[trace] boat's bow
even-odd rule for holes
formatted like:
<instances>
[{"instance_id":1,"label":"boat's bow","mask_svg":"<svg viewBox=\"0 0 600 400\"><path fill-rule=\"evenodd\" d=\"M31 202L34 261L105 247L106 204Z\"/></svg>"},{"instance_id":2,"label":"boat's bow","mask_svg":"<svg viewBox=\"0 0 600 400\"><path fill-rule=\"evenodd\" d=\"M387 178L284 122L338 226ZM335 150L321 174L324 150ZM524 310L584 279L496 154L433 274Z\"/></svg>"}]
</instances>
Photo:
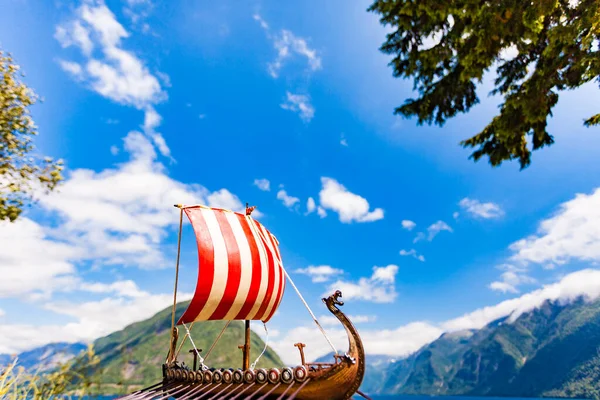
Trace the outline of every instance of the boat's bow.
<instances>
[{"instance_id":1,"label":"boat's bow","mask_svg":"<svg viewBox=\"0 0 600 400\"><path fill-rule=\"evenodd\" d=\"M338 307L345 304L340 299L343 293L337 289L331 296L322 299L330 312L338 319L345 329L348 339L348 350L344 355L334 355L335 362L331 367L320 371L309 371L309 375L312 379L321 383L321 385L315 385L317 389L322 390L322 395L329 391L331 398L342 399L349 399L357 392L363 380L365 371L365 355L362 341L356 329L350 320ZM318 368L324 364L308 364L310 369ZM344 392L343 396L339 395Z\"/></svg>"}]
</instances>

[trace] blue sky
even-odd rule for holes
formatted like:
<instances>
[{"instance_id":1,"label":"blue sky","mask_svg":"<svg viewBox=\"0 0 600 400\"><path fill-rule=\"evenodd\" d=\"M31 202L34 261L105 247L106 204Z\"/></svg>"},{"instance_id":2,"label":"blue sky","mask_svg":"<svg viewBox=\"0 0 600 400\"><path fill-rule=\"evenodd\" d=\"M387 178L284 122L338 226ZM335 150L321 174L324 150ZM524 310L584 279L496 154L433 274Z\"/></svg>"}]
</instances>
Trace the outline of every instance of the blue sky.
<instances>
[{"instance_id":1,"label":"blue sky","mask_svg":"<svg viewBox=\"0 0 600 400\"><path fill-rule=\"evenodd\" d=\"M284 264L318 316L326 314L319 297L335 287L346 293L346 311L358 319L370 352L403 355L452 326L475 327L495 312L512 312L505 299L531 299L523 295L581 279L594 282L600 241L598 129L583 128L582 120L596 113L600 98L596 83L562 95L549 126L557 144L533 155L533 165L522 172L514 162L492 169L484 160L474 164L457 142L478 132L496 112L500 99L488 97L491 74L480 89L481 104L440 128L424 126L393 116L393 109L411 95L412 82L393 79L388 57L377 51L387 32L375 15L366 12L368 1L299 2L178 2L177 6L152 0L87 2L8 0L0 17L0 47L11 52L26 74L26 83L45 99L31 110L41 133L35 141L41 153L66 160L68 178L59 193L44 197L15 224L2 224L0 271L9 278L0 284L1 352L17 351L52 340L90 340L167 307L172 291L178 215L172 204L196 201L239 209L245 201L258 206L261 221L279 238ZM279 312L270 324L272 345L287 359L295 337L301 336L311 357L328 351L289 285ZM181 298L193 293L196 275L196 255L191 229L186 225L183 245ZM494 311L481 320L461 325L447 322L490 305ZM333 336L344 343L338 327L325 319ZM256 180L269 180L269 191L259 187ZM583 269L592 269L592 275L568 275ZM309 197L315 202L309 214Z\"/></svg>"}]
</instances>

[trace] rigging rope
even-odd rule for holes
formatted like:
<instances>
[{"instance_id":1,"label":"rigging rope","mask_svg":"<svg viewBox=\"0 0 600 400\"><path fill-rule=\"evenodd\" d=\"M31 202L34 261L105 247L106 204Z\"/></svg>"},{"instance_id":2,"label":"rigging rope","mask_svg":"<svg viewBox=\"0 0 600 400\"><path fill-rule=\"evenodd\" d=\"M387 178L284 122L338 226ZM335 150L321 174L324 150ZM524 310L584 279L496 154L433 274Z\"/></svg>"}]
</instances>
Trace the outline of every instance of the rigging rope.
<instances>
[{"instance_id":1,"label":"rigging rope","mask_svg":"<svg viewBox=\"0 0 600 400\"><path fill-rule=\"evenodd\" d=\"M336 355L338 355L338 351L337 350L318 321L316 317L305 300L302 295L285 269L280 262L280 265L284 272L287 278L288 279L300 298L311 315L316 324L326 339Z\"/></svg>"},{"instance_id":2,"label":"rigging rope","mask_svg":"<svg viewBox=\"0 0 600 400\"><path fill-rule=\"evenodd\" d=\"M298 289L284 267L278 257L274 257L276 258L279 265L294 289L309 312L314 321L329 344L336 355L339 355L337 350L318 321L316 317ZM249 225L258 232L265 244L268 243L263 233L254 226L254 223Z\"/></svg>"},{"instance_id":3,"label":"rigging rope","mask_svg":"<svg viewBox=\"0 0 600 400\"><path fill-rule=\"evenodd\" d=\"M198 357L198 361L200 362L200 369L204 371L205 370L209 369L209 367L204 364L204 358L201 356L199 351L195 345L195 344L192 338L190 331L185 323L182 323L187 333L187 336L189 336L190 341Z\"/></svg>"},{"instance_id":4,"label":"rigging rope","mask_svg":"<svg viewBox=\"0 0 600 400\"><path fill-rule=\"evenodd\" d=\"M268 346L269 336L268 330L266 325L267 324L263 322L263 325L265 330L266 336L265 345L262 351L256 359L250 366L250 369L253 370L260 359L265 352Z\"/></svg>"},{"instance_id":5,"label":"rigging rope","mask_svg":"<svg viewBox=\"0 0 600 400\"><path fill-rule=\"evenodd\" d=\"M178 280L179 268L180 258L181 238L182 232L183 212L183 208L180 207L180 217L179 226L178 243L176 263L176 272L174 288L174 295L172 313L171 337L173 339L175 324L176 299L177 294Z\"/></svg>"},{"instance_id":6,"label":"rigging rope","mask_svg":"<svg viewBox=\"0 0 600 400\"><path fill-rule=\"evenodd\" d=\"M231 320L228 320L215 340L209 349L204 358L205 361L211 353L218 341L219 341L225 330L229 325L231 322Z\"/></svg>"},{"instance_id":7,"label":"rigging rope","mask_svg":"<svg viewBox=\"0 0 600 400\"><path fill-rule=\"evenodd\" d=\"M173 360L177 360L176 359L179 354L181 349L185 343L186 340L188 336L191 338L189 330L184 336L181 343L178 348L173 359ZM194 325L195 321L193 321L190 325L190 329L192 329Z\"/></svg>"}]
</instances>

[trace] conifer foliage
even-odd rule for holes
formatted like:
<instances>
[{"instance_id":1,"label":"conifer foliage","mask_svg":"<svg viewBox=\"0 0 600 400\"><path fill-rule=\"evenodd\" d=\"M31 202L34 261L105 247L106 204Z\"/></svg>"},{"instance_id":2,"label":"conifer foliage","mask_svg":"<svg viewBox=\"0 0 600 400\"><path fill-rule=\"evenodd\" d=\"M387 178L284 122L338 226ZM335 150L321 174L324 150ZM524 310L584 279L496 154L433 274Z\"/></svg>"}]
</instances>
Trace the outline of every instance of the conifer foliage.
<instances>
[{"instance_id":1,"label":"conifer foliage","mask_svg":"<svg viewBox=\"0 0 600 400\"><path fill-rule=\"evenodd\" d=\"M546 127L559 98L559 92L575 88L594 80L600 83L600 0L447 0L377 0L367 9L380 15L381 23L392 28L380 50L393 56L391 63L395 77L412 78L419 98L406 100L394 113L407 117L417 116L419 124L442 124L459 113L467 113L479 100L476 89L487 71L495 68L496 76L492 94L500 94L503 98L499 114L494 117L482 131L459 143L465 147L474 148L471 158L476 161L487 156L492 166L498 166L508 160L518 160L522 170L531 164L531 152L553 144L554 140ZM584 121L585 126L600 125L600 113Z\"/></svg>"}]
</instances>

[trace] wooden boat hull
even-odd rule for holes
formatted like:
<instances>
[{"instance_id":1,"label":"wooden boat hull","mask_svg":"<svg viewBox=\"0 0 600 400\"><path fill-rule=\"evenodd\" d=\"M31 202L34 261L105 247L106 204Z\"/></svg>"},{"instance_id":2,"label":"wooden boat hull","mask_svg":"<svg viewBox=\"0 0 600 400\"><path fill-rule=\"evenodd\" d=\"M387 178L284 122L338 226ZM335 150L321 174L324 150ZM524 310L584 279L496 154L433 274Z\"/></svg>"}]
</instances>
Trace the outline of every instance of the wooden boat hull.
<instances>
[{"instance_id":1,"label":"wooden boat hull","mask_svg":"<svg viewBox=\"0 0 600 400\"><path fill-rule=\"evenodd\" d=\"M333 363L308 363L292 368L264 370L214 370L194 371L181 367L176 363L163 365L163 382L145 390L124 397L121 399L133 400L167 398L174 398L182 400L195 399L258 399L262 400L287 399L310 400L349 400L358 390L363 380L365 369L365 357L362 342L356 330L350 321L337 307L344 304L339 299L342 294L337 290L332 296L322 299L330 311L342 324L347 332L349 348L345 355L335 355Z\"/></svg>"}]
</instances>

